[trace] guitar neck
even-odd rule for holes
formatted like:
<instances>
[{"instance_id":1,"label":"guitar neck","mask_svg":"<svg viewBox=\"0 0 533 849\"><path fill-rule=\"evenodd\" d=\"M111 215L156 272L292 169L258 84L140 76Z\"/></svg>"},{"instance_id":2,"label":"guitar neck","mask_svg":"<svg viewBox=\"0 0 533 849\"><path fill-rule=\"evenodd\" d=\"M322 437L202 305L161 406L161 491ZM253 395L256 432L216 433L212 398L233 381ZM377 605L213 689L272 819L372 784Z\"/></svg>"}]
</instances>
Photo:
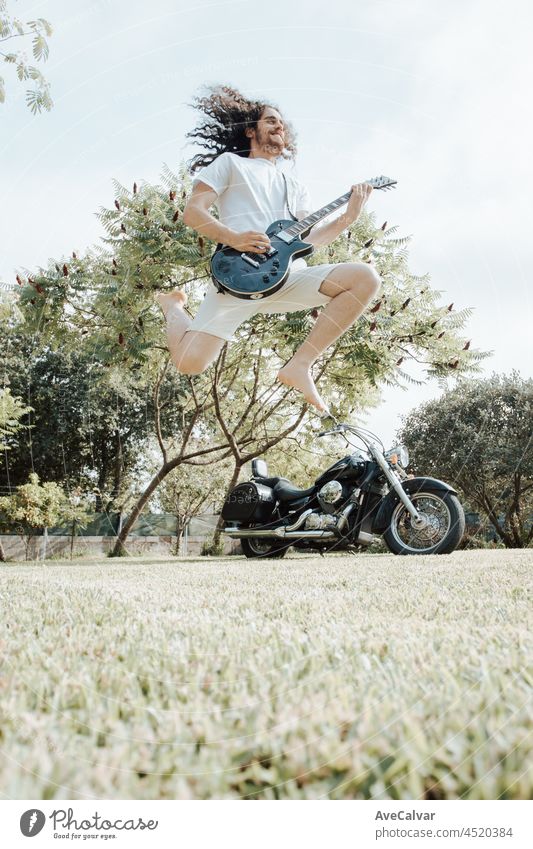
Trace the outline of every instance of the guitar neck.
<instances>
[{"instance_id":1,"label":"guitar neck","mask_svg":"<svg viewBox=\"0 0 533 849\"><path fill-rule=\"evenodd\" d=\"M286 229L282 230L278 235L287 242L307 231L319 221L327 216L348 202L351 195L352 191L350 190L327 205L319 209L300 221L296 222ZM394 187L397 181L388 177L382 176L370 179L367 182L371 184L374 189L382 189L387 190Z\"/></svg>"},{"instance_id":2,"label":"guitar neck","mask_svg":"<svg viewBox=\"0 0 533 849\"><path fill-rule=\"evenodd\" d=\"M319 209L305 218L295 223L283 231L292 237L298 236L308 230L321 220L333 212L347 203L351 195L351 190L327 205Z\"/></svg>"}]
</instances>

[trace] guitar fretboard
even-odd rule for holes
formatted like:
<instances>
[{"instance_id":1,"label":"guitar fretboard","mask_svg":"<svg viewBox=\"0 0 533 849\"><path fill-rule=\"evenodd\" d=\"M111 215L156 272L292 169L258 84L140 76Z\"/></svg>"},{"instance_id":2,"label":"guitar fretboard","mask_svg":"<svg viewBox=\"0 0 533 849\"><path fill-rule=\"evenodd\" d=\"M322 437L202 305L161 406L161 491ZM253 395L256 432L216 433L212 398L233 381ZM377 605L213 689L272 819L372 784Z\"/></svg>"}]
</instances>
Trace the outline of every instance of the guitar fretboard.
<instances>
[{"instance_id":1,"label":"guitar fretboard","mask_svg":"<svg viewBox=\"0 0 533 849\"><path fill-rule=\"evenodd\" d=\"M285 235L281 237L286 241L296 237L308 230L319 221L348 202L352 193L351 190L335 200L306 217L300 221L296 222L281 232ZM382 175L382 176L373 178L367 181L374 189L386 189L394 188L397 181Z\"/></svg>"},{"instance_id":2,"label":"guitar fretboard","mask_svg":"<svg viewBox=\"0 0 533 849\"><path fill-rule=\"evenodd\" d=\"M283 231L291 236L297 236L308 229L320 220L347 203L351 195L350 191L303 219Z\"/></svg>"}]
</instances>

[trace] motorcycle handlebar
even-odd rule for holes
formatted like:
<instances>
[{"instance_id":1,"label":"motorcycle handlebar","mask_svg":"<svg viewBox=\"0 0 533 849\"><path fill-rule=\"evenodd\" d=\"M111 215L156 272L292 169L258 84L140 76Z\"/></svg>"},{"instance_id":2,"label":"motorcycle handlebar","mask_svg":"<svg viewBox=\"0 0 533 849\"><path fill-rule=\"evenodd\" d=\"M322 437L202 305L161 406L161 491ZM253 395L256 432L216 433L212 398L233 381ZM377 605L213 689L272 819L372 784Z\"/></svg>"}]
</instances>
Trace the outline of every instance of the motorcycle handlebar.
<instances>
[{"instance_id":1,"label":"motorcycle handlebar","mask_svg":"<svg viewBox=\"0 0 533 849\"><path fill-rule=\"evenodd\" d=\"M362 439L365 444L368 444L368 438L365 434L361 432L359 428L353 426L346 423L340 423L331 429L323 431L318 433L318 436L321 437L327 435L338 434L342 434L346 432L351 433L357 436Z\"/></svg>"},{"instance_id":2,"label":"motorcycle handlebar","mask_svg":"<svg viewBox=\"0 0 533 849\"><path fill-rule=\"evenodd\" d=\"M334 428L329 430L323 431L318 433L318 437L322 437L326 435L343 432L345 428L338 426Z\"/></svg>"},{"instance_id":3,"label":"motorcycle handlebar","mask_svg":"<svg viewBox=\"0 0 533 849\"><path fill-rule=\"evenodd\" d=\"M365 445L371 452L374 441L378 443L383 451L385 450L383 444L379 438L379 437L363 428L356 427L347 423L339 422L335 427L329 430L322 431L317 434L320 437L333 434L338 434L351 433L358 437Z\"/></svg>"}]
</instances>

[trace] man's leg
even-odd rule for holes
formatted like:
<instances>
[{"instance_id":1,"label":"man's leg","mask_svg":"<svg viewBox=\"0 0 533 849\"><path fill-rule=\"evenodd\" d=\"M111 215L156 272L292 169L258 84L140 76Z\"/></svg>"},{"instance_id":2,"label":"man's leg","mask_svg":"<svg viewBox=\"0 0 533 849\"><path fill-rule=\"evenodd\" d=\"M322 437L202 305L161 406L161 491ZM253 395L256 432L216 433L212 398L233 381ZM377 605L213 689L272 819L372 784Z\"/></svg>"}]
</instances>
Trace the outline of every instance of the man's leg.
<instances>
[{"instance_id":1,"label":"man's leg","mask_svg":"<svg viewBox=\"0 0 533 849\"><path fill-rule=\"evenodd\" d=\"M167 324L167 342L172 360L178 371L184 374L200 374L215 360L225 343L225 339L203 332L190 330L191 319L185 311L186 297L182 291L175 290L170 293L159 293L156 297L164 313Z\"/></svg>"},{"instance_id":2,"label":"man's leg","mask_svg":"<svg viewBox=\"0 0 533 849\"><path fill-rule=\"evenodd\" d=\"M321 313L309 335L287 364L279 371L278 378L283 384L293 387L302 392L306 400L322 411L327 408L317 391L311 373L311 367L321 354L347 330L362 313L379 289L381 282L377 272L368 263L342 263L335 267L323 281L320 286L319 291L332 299Z\"/></svg>"}]
</instances>

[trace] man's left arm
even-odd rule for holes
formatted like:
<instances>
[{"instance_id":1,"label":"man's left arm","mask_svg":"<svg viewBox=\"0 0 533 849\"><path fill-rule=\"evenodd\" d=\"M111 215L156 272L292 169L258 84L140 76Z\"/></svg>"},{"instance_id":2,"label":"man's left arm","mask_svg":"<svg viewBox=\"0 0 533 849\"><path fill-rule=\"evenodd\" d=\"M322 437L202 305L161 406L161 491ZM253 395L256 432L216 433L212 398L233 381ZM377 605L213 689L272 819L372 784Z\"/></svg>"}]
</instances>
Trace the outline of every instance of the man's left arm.
<instances>
[{"instance_id":1,"label":"man's left arm","mask_svg":"<svg viewBox=\"0 0 533 849\"><path fill-rule=\"evenodd\" d=\"M352 192L345 212L336 218L324 224L318 225L312 228L308 236L304 237L304 241L318 248L326 246L333 242L342 232L353 224L358 218L366 202L372 191L372 186L366 183L352 185ZM297 217L300 220L308 216L309 212L297 212Z\"/></svg>"}]
</instances>

